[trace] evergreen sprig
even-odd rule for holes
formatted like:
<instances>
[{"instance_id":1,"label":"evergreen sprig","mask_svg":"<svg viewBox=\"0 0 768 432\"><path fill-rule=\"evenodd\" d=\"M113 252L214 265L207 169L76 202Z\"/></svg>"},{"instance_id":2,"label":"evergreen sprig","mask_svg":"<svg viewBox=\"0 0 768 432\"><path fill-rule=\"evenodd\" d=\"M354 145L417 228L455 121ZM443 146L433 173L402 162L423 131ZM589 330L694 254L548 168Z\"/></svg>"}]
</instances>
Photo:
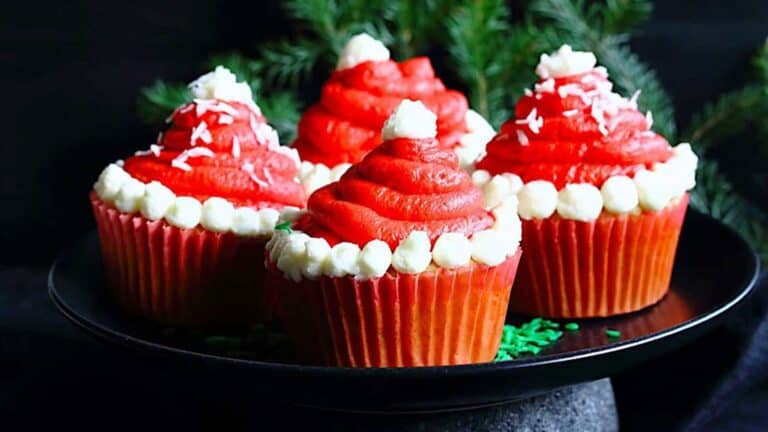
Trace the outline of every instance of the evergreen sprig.
<instances>
[{"instance_id":1,"label":"evergreen sprig","mask_svg":"<svg viewBox=\"0 0 768 432\"><path fill-rule=\"evenodd\" d=\"M763 149L768 145L768 125L765 121L768 116L768 44L764 44L753 59L756 79L744 87L725 93L717 100L704 106L701 111L693 115L689 126L683 136L694 148L702 158L697 175L697 186L692 193L692 205L731 226L747 239L758 252L764 262L768 262L768 218L765 208L759 208L747 200L736 190L717 164L711 159L717 147L744 138L748 133L754 139L762 140ZM758 154L749 157L766 157Z\"/></svg>"},{"instance_id":2,"label":"evergreen sprig","mask_svg":"<svg viewBox=\"0 0 768 432\"><path fill-rule=\"evenodd\" d=\"M150 86L142 89L139 96L138 105L138 112L143 121L149 124L158 125L179 106L191 101L192 98L186 85L175 83L167 83L161 80L157 80Z\"/></svg>"},{"instance_id":3,"label":"evergreen sprig","mask_svg":"<svg viewBox=\"0 0 768 432\"><path fill-rule=\"evenodd\" d=\"M697 170L697 186L691 191L691 205L698 210L710 215L728 225L744 237L755 248L763 263L768 262L768 219L763 211L756 207L735 190L730 182L720 171L717 163L710 161L701 161Z\"/></svg>"},{"instance_id":4,"label":"evergreen sprig","mask_svg":"<svg viewBox=\"0 0 768 432\"><path fill-rule=\"evenodd\" d=\"M467 85L470 99L470 105L497 127L511 116L510 110L525 88L535 81L534 68L540 52L551 50L552 29L535 27L530 20L515 24L511 24L506 2L502 0L490 0L482 2L471 2L457 9L449 19L448 32L450 36L449 50L457 72Z\"/></svg>"},{"instance_id":5,"label":"evergreen sprig","mask_svg":"<svg viewBox=\"0 0 768 432\"><path fill-rule=\"evenodd\" d=\"M756 120L766 118L768 106L765 101L767 95L765 85L757 84L751 84L741 88L724 94L716 101L706 105L697 113L693 115L690 126L683 135L686 141L691 141L698 152L703 154L719 142L743 130L744 125Z\"/></svg>"}]
</instances>

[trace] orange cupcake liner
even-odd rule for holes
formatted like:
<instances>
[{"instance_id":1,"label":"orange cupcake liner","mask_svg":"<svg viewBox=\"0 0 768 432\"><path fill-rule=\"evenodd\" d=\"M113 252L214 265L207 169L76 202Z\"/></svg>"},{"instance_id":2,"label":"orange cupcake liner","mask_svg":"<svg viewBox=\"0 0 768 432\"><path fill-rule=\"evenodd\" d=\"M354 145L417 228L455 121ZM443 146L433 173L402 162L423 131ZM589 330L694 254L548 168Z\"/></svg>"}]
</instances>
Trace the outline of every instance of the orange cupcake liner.
<instances>
[{"instance_id":1,"label":"orange cupcake liner","mask_svg":"<svg viewBox=\"0 0 768 432\"><path fill-rule=\"evenodd\" d=\"M271 319L274 307L274 294L265 282L264 249L267 239L242 237L232 233L216 233L201 229L184 229L172 226L162 220L152 221L137 215L123 213L105 203L92 193L91 202L100 240L105 277L119 305L133 315L165 325L184 327L215 328L246 325Z\"/></svg>"},{"instance_id":2,"label":"orange cupcake liner","mask_svg":"<svg viewBox=\"0 0 768 432\"><path fill-rule=\"evenodd\" d=\"M303 280L298 283L285 279L280 271L268 263L269 270L279 285L276 289L281 321L297 348L307 361L345 367L400 367L465 364L492 361L498 349L505 319L511 288L521 255L519 251L497 266L491 267L475 263L463 268L451 270L439 268L414 275L389 273L379 278L358 280L351 276L336 278L323 276L316 280Z\"/></svg>"},{"instance_id":3,"label":"orange cupcake liner","mask_svg":"<svg viewBox=\"0 0 768 432\"><path fill-rule=\"evenodd\" d=\"M572 318L603 317L636 311L658 302L668 292L677 244L688 202L687 193L679 202L660 211L628 215L602 215L592 223L563 219L556 215L546 219L523 221L522 249L526 252L513 290L510 309L517 313L554 318Z\"/></svg>"}]
</instances>

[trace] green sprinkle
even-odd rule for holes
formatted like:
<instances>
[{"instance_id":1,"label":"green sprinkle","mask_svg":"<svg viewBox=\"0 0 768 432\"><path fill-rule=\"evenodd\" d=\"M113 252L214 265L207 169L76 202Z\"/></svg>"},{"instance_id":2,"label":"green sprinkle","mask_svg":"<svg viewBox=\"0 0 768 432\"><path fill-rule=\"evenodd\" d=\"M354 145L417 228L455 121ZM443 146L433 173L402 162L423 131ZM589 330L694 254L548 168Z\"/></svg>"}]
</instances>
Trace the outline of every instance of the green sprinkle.
<instances>
[{"instance_id":1,"label":"green sprinkle","mask_svg":"<svg viewBox=\"0 0 768 432\"><path fill-rule=\"evenodd\" d=\"M621 332L617 330L613 329L607 329L605 333L610 338L620 338L621 336Z\"/></svg>"},{"instance_id":2,"label":"green sprinkle","mask_svg":"<svg viewBox=\"0 0 768 432\"><path fill-rule=\"evenodd\" d=\"M577 323L570 322L572 323L566 323L564 327L566 331L578 331L580 327L579 326Z\"/></svg>"},{"instance_id":3,"label":"green sprinkle","mask_svg":"<svg viewBox=\"0 0 768 432\"><path fill-rule=\"evenodd\" d=\"M285 221L275 225L275 230L280 230L285 231L289 234L292 233L291 225L292 225L291 221Z\"/></svg>"},{"instance_id":4,"label":"green sprinkle","mask_svg":"<svg viewBox=\"0 0 768 432\"><path fill-rule=\"evenodd\" d=\"M563 334L558 323L541 318L536 318L519 326L505 325L503 329L500 347L494 361L506 361L515 359L525 355L537 355L544 349L556 342Z\"/></svg>"}]
</instances>

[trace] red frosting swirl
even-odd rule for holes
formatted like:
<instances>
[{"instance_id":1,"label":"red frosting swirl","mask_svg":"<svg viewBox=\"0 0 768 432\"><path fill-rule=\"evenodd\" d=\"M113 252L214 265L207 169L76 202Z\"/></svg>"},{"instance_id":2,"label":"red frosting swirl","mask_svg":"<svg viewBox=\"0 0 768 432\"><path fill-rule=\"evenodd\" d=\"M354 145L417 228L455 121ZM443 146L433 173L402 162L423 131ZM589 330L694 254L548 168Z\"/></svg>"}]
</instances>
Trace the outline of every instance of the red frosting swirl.
<instances>
[{"instance_id":1,"label":"red frosting swirl","mask_svg":"<svg viewBox=\"0 0 768 432\"><path fill-rule=\"evenodd\" d=\"M357 163L366 154L381 143L381 130L384 123L403 99L420 100L437 115L438 140L443 148L454 148L467 130L464 119L469 107L466 98L459 92L446 89L441 80L436 77L429 59L425 57L417 57L400 63L391 60L381 61L367 61L350 68L334 72L323 87L320 101L305 112L298 125L298 136L293 145L299 152L302 159L332 167L341 163Z\"/></svg>"},{"instance_id":2,"label":"red frosting swirl","mask_svg":"<svg viewBox=\"0 0 768 432\"><path fill-rule=\"evenodd\" d=\"M316 237L324 237L332 245L342 241L352 242L362 246L374 239L384 240L393 249L414 230L426 231L433 242L444 232L460 232L468 236L477 231L489 228L493 225L494 217L484 209L482 193L473 183L467 173L459 168L457 156L451 151L442 149L435 139L406 139L400 138L386 142L367 155L361 162L351 167L339 181L323 187L309 197L307 215L297 222L296 228Z\"/></svg>"},{"instance_id":3,"label":"red frosting swirl","mask_svg":"<svg viewBox=\"0 0 768 432\"><path fill-rule=\"evenodd\" d=\"M651 131L648 119L637 110L636 104L611 92L611 85L604 70L594 69L585 73L554 79L554 92L545 91L548 83L544 80L540 81L536 93L521 97L515 109L515 118L505 123L498 134L487 146L487 156L476 166L493 174L508 172L517 174L526 182L534 180L549 180L559 189L570 183L590 183L599 186L611 176L622 175L633 176L638 170L651 168L654 163L665 161L672 156L672 148L663 137ZM544 120L536 132L537 124L529 125Z\"/></svg>"},{"instance_id":4,"label":"red frosting swirl","mask_svg":"<svg viewBox=\"0 0 768 432\"><path fill-rule=\"evenodd\" d=\"M304 206L305 196L302 186L294 180L298 170L296 161L289 154L287 149L279 147L276 134L255 106L232 101L197 100L177 109L171 117L172 126L160 136L157 143L161 146L157 151L131 157L125 161L124 169L134 177L143 182L159 181L179 196L190 196L202 201L212 197L220 197L228 200L237 206L281 208L285 206Z\"/></svg>"}]
</instances>

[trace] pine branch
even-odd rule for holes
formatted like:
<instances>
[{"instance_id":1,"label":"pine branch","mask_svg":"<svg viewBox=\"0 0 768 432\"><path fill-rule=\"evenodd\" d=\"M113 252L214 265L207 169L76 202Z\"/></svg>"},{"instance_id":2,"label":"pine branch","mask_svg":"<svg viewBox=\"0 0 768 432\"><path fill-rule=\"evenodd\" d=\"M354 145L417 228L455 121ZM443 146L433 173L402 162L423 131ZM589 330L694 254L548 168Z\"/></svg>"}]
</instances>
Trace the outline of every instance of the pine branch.
<instances>
[{"instance_id":1,"label":"pine branch","mask_svg":"<svg viewBox=\"0 0 768 432\"><path fill-rule=\"evenodd\" d=\"M156 125L162 124L165 118L178 107L192 100L191 96L186 85L175 83L170 84L160 80L158 80L150 86L141 90L138 102L138 112L143 121L149 124Z\"/></svg>"},{"instance_id":2,"label":"pine branch","mask_svg":"<svg viewBox=\"0 0 768 432\"><path fill-rule=\"evenodd\" d=\"M734 190L733 186L720 172L717 163L711 161L701 160L697 172L697 186L691 192L691 206L719 220L733 228L746 239L759 254L763 262L768 262L768 220L765 215Z\"/></svg>"},{"instance_id":3,"label":"pine branch","mask_svg":"<svg viewBox=\"0 0 768 432\"><path fill-rule=\"evenodd\" d=\"M301 106L291 93L287 92L273 92L267 96L259 98L258 103L264 115L268 121L276 130L280 138L280 142L284 145L290 144L295 139L297 124L299 120L301 112Z\"/></svg>"},{"instance_id":4,"label":"pine branch","mask_svg":"<svg viewBox=\"0 0 768 432\"><path fill-rule=\"evenodd\" d=\"M504 33L509 32L508 11L503 0L492 0L481 2L471 2L453 16L449 28L452 44L448 49L458 65L457 71L460 75L469 85L470 101L472 106L484 117L489 118L492 111L489 99L489 82L494 71L495 58L499 51L500 42L503 38Z\"/></svg>"},{"instance_id":5,"label":"pine branch","mask_svg":"<svg viewBox=\"0 0 768 432\"><path fill-rule=\"evenodd\" d=\"M260 75L264 67L262 63L258 61L244 57L241 53L233 52L214 56L208 61L208 66L211 70L220 65L226 67L242 81L247 82L251 88L253 94L258 94L262 86Z\"/></svg>"},{"instance_id":6,"label":"pine branch","mask_svg":"<svg viewBox=\"0 0 768 432\"><path fill-rule=\"evenodd\" d=\"M643 0L606 0L604 14L602 31L607 34L618 34L630 32L636 27L646 21L649 17L652 11L652 4Z\"/></svg>"},{"instance_id":7,"label":"pine branch","mask_svg":"<svg viewBox=\"0 0 768 432\"><path fill-rule=\"evenodd\" d=\"M338 32L339 4L334 0L290 0L283 3L286 10L291 18L298 22L297 24L302 25L317 37L323 40L327 46L332 47L334 51L338 52L342 49L340 38Z\"/></svg>"},{"instance_id":8,"label":"pine branch","mask_svg":"<svg viewBox=\"0 0 768 432\"><path fill-rule=\"evenodd\" d=\"M638 88L642 91L638 103L642 109L652 111L654 115L654 129L671 141L675 141L676 129L671 101L662 88L654 72L639 61L626 45L627 37L625 33L629 32L631 26L637 24L647 17L651 7L650 2L639 0L612 1L610 7L602 7L595 3L588 7L583 0L534 0L529 8L535 17L542 18L544 22L552 24L559 30L557 36L560 41L570 42L577 48L593 51L597 55L599 63L605 66L609 71L618 91L625 95L632 95Z\"/></svg>"},{"instance_id":9,"label":"pine branch","mask_svg":"<svg viewBox=\"0 0 768 432\"><path fill-rule=\"evenodd\" d=\"M768 41L766 41L761 47L756 55L753 60L753 64L755 68L757 73L757 77L758 81L764 83L768 84Z\"/></svg>"},{"instance_id":10,"label":"pine branch","mask_svg":"<svg viewBox=\"0 0 768 432\"><path fill-rule=\"evenodd\" d=\"M511 115L510 109L525 88L535 80L534 69L538 54L549 49L551 33L545 29L537 28L530 21L513 27L509 22L509 13L504 1L492 0L481 2L469 2L456 10L447 22L447 30L450 37L448 48L457 72L469 88L470 105L497 127Z\"/></svg>"},{"instance_id":11,"label":"pine branch","mask_svg":"<svg viewBox=\"0 0 768 432\"><path fill-rule=\"evenodd\" d=\"M265 80L272 85L279 87L298 88L299 84L308 78L322 57L328 53L323 47L304 39L294 41L282 41L268 46L263 50L264 64L263 72Z\"/></svg>"},{"instance_id":12,"label":"pine branch","mask_svg":"<svg viewBox=\"0 0 768 432\"><path fill-rule=\"evenodd\" d=\"M703 154L710 148L722 139L740 133L750 121L765 119L768 109L766 98L768 94L768 88L758 84L752 84L741 89L723 94L716 102L705 105L701 111L693 115L690 126L684 135L685 139L691 143L699 153Z\"/></svg>"}]
</instances>

